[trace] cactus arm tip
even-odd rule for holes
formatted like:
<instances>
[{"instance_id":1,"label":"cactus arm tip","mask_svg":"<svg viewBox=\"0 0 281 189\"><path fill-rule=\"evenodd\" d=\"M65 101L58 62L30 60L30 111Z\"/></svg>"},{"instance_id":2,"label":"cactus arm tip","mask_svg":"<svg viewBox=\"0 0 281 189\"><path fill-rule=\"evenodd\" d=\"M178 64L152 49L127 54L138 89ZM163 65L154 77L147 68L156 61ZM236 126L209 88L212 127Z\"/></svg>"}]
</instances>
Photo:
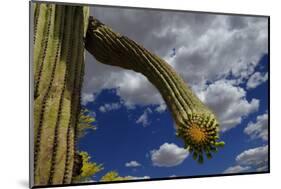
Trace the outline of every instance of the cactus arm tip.
<instances>
[{"instance_id":1,"label":"cactus arm tip","mask_svg":"<svg viewBox=\"0 0 281 189\"><path fill-rule=\"evenodd\" d=\"M177 136L183 139L185 144L184 143L185 148L189 149L189 153L193 153L193 158L198 161L199 165L203 163L203 154L205 153L207 159L212 159L212 152L217 152L217 147L222 147L226 144L222 141L219 141L219 124L216 119L212 114L197 114L193 113L189 118L182 123L177 124Z\"/></svg>"}]
</instances>

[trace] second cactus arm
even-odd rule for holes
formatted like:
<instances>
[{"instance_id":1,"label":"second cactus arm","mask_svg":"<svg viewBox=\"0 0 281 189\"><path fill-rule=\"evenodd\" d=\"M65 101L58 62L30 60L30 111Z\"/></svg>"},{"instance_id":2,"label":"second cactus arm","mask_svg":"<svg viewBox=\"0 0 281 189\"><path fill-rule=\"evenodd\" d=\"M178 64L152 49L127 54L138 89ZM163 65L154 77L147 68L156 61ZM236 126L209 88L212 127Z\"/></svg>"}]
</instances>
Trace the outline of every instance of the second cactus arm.
<instances>
[{"instance_id":1,"label":"second cactus arm","mask_svg":"<svg viewBox=\"0 0 281 189\"><path fill-rule=\"evenodd\" d=\"M211 151L217 151L217 147L223 146L224 142L218 142L219 137L218 134L219 124L216 117L213 112L200 101L190 88L176 72L172 67L168 65L165 61L156 55L150 52L132 40L113 31L107 26L103 24L95 18L90 17L88 27L85 43L85 47L96 59L102 63L136 71L141 73L146 76L151 83L158 89L166 103L172 114L177 126L177 135L183 139L185 143L185 147L189 149L189 151L193 153L193 157L201 164L203 161L203 157L204 151L208 159L212 157Z\"/></svg>"}]
</instances>

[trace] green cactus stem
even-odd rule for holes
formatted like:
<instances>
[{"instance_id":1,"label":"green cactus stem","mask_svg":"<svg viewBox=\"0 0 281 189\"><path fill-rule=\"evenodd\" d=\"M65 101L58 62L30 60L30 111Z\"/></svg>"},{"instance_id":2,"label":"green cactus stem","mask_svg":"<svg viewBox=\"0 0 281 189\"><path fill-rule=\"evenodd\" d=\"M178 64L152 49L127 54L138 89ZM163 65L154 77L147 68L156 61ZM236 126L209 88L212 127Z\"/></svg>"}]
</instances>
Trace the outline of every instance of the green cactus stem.
<instances>
[{"instance_id":1,"label":"green cactus stem","mask_svg":"<svg viewBox=\"0 0 281 189\"><path fill-rule=\"evenodd\" d=\"M74 172L73 172L75 157L77 122L80 110L80 95L82 80L84 73L84 40L88 22L88 7L50 4L46 3L33 3L34 7L34 39L33 56L34 94L34 185L38 186L58 184L67 184L71 183Z\"/></svg>"},{"instance_id":2,"label":"green cactus stem","mask_svg":"<svg viewBox=\"0 0 281 189\"><path fill-rule=\"evenodd\" d=\"M204 151L208 158L212 157L211 152L217 151L217 147L223 146L224 142L218 142L219 134L219 124L215 115L208 107L201 102L197 96L193 93L191 89L176 72L173 68L162 59L156 55L150 52L127 37L115 32L95 18L90 17L86 36L85 47L99 62L109 65L118 66L127 69L133 70L142 74L147 77L150 82L159 90L173 116L177 126L177 135L183 139L186 147L192 153L194 158L200 163L203 163L203 155Z\"/></svg>"}]
</instances>

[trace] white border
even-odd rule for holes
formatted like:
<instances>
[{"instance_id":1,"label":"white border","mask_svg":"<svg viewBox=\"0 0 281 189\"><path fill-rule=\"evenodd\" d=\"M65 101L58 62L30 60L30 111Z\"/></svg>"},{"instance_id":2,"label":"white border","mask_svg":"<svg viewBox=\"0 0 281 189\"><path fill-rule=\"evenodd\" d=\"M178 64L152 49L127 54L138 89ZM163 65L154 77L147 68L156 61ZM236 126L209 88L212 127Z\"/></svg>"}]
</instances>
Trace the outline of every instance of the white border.
<instances>
[{"instance_id":1,"label":"white border","mask_svg":"<svg viewBox=\"0 0 281 189\"><path fill-rule=\"evenodd\" d=\"M27 0L8 0L1 2L0 20L1 18L1 38L0 42L1 46L0 76L1 86L0 98L1 132L0 140L1 148L0 162L1 166L0 177L0 188L28 188L28 134L29 130L28 121L29 77L28 49L29 23L29 6ZM80 188L113 189L131 189L132 187L136 189L146 188L163 189L177 187L177 189L190 188L214 188L218 189L222 188L235 189L239 188L252 187L256 189L270 187L275 185L280 186L280 174L281 170L280 163L280 143L278 139L281 132L280 122L278 119L281 105L279 96L281 95L280 90L280 55L281 48L279 47L281 42L280 6L276 0L184 0L174 0L170 1L158 0L141 0L137 1L123 0L70 0L67 2L90 3L108 5L114 5L157 8L202 11L232 13L271 15L271 44L270 48L271 68L271 103L271 144L271 173L262 175L218 177L163 181L156 181L118 184L98 185L81 186Z\"/></svg>"}]
</instances>

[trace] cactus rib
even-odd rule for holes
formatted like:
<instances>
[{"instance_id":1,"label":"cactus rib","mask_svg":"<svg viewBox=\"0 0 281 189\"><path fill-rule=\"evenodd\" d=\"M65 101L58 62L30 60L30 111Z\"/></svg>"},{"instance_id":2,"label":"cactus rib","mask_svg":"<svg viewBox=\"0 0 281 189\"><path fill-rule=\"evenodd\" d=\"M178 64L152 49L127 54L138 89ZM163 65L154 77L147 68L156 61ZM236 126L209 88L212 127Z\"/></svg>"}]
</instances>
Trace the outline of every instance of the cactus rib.
<instances>
[{"instance_id":1,"label":"cactus rib","mask_svg":"<svg viewBox=\"0 0 281 189\"><path fill-rule=\"evenodd\" d=\"M56 48L49 50L54 50L55 58L55 59L52 65L51 66L50 73L51 71L51 78L48 82L48 86L43 97L41 105L42 105L41 110L39 116L39 122L37 134L35 140L35 144L34 163L34 168L36 173L38 158L40 151L41 147L40 143L42 135L43 121L44 123L45 118L45 114L46 104L49 96L53 81L54 76L59 54L59 46L57 43ZM55 10L52 11L50 10L52 13L52 24L48 23L48 24L52 25L53 28L54 26L55 14ZM45 56L42 57L42 62L46 61L45 60ZM35 86L35 90L37 87L38 86ZM54 8L53 6L52 9ZM48 43L49 39L47 42ZM45 48L47 48L46 46Z\"/></svg>"},{"instance_id":2,"label":"cactus rib","mask_svg":"<svg viewBox=\"0 0 281 189\"><path fill-rule=\"evenodd\" d=\"M81 93L79 93L75 102L77 102L76 109L74 109L75 116L73 117L75 118L73 122L74 124L74 152L77 152L77 148L78 132L78 126L79 116L81 108L81 103L80 105L81 99ZM79 64L79 69L76 75L75 81L77 81L75 84L75 90L81 90L83 81L84 72L84 68L85 64ZM84 51L84 44L81 40L79 43L79 50ZM84 56L79 56L77 60L78 61L82 61L84 60ZM76 173L72 172L71 182L72 182L75 174ZM74 170L75 164L73 164L72 170ZM82 53L79 53L79 55L82 55ZM76 97L74 94L74 98ZM79 28L82 29L82 27Z\"/></svg>"},{"instance_id":3,"label":"cactus rib","mask_svg":"<svg viewBox=\"0 0 281 189\"><path fill-rule=\"evenodd\" d=\"M72 88L72 92L70 95L71 101L73 102L71 105L71 112L70 121L68 126L67 141L67 160L65 163L65 165L63 183L67 183L67 182L71 181L73 163L70 162L71 158L70 153L73 154L74 151L75 153L75 143L76 143L74 138L75 134L75 125L77 124L76 119L76 115L79 110L79 92L81 88L76 84L79 76L81 75L81 71L82 70L78 69L84 65L83 63L79 64L75 64L72 68L71 71L71 75L69 80L69 84ZM80 58L83 53L83 48L82 41L74 40L72 42L73 49L71 51L75 51L76 47L78 49L73 55L72 57L74 62L79 62L83 62L83 59ZM79 18L75 19L74 27L75 33L74 32L75 37L73 39L78 39L82 37L83 36L79 36L81 33L82 25ZM80 15L82 14L77 11L82 11L80 9L76 10L76 16L82 16ZM72 160L74 159L73 155L72 154ZM73 142L69 141L73 139ZM80 52L82 48L82 52L78 53ZM70 64L73 63L73 62L70 62Z\"/></svg>"},{"instance_id":4,"label":"cactus rib","mask_svg":"<svg viewBox=\"0 0 281 189\"><path fill-rule=\"evenodd\" d=\"M62 110L64 105L64 96L66 83L68 75L68 67L70 66L66 66L66 68L61 72L59 72L60 69L57 70L58 74L60 74L60 77L64 78L62 83L60 79L58 83L61 84L62 87L61 92L59 96L58 111L56 118L54 133L53 148L51 159L51 165L49 175L48 184L52 184L53 182L54 175L56 170L55 167L57 163L57 157L59 142L59 127L61 123L62 114ZM67 46L65 47L69 48L69 45L67 39L67 35L63 35L62 43L62 47ZM58 15L61 19L60 25L63 26L64 24L65 19L64 18L64 13L65 9L61 9L62 15ZM63 34L65 26L63 27L61 27L61 34ZM58 66L62 66L61 62L60 62ZM64 54L62 51L61 56L64 56ZM68 52L69 50L65 51ZM68 62L64 63L67 64L67 63Z\"/></svg>"},{"instance_id":5,"label":"cactus rib","mask_svg":"<svg viewBox=\"0 0 281 189\"><path fill-rule=\"evenodd\" d=\"M39 8L41 4L35 4L34 9L34 31L33 31L35 35L36 32L37 34L37 26L40 13L40 8ZM34 34L33 42L34 44L35 42L35 36Z\"/></svg>"},{"instance_id":6,"label":"cactus rib","mask_svg":"<svg viewBox=\"0 0 281 189\"><path fill-rule=\"evenodd\" d=\"M74 102L73 104L72 102L70 106L71 112L69 122L67 127L66 146L66 158L64 167L63 180L62 182L65 184L68 183L67 181L69 173L69 166L71 159L71 153L73 149L72 141L71 142L72 137L71 137L73 133L71 128L73 117ZM77 66L76 64L72 62L71 58L74 59L75 59L72 53L72 52L75 53L75 52L72 48L77 44L73 42L75 38L75 37L70 39L69 49L67 53L67 64L72 67L71 68L70 72L71 72L68 82L72 89L72 93L70 97L70 101L73 101L73 96L75 93L75 91L73 89L73 82L76 80L72 81L71 78L75 77L75 73L73 77L73 71L71 70ZM70 25L69 30L72 30L76 28L76 26L72 19L68 20L71 22ZM75 9L71 9L72 12L75 12ZM77 21L77 19L74 20Z\"/></svg>"},{"instance_id":7,"label":"cactus rib","mask_svg":"<svg viewBox=\"0 0 281 189\"><path fill-rule=\"evenodd\" d=\"M50 29L52 21L51 19L52 17L52 7L49 5L42 5L40 4L36 6L41 6L36 9L40 9L36 11L41 13L37 16L39 17L46 17L44 20L39 23L41 27L37 26L38 22L36 25L36 29L34 35L34 79L35 77L34 84L34 98L36 99L38 95L38 90L41 79L43 68L44 63L46 55L49 40L50 36Z\"/></svg>"}]
</instances>

